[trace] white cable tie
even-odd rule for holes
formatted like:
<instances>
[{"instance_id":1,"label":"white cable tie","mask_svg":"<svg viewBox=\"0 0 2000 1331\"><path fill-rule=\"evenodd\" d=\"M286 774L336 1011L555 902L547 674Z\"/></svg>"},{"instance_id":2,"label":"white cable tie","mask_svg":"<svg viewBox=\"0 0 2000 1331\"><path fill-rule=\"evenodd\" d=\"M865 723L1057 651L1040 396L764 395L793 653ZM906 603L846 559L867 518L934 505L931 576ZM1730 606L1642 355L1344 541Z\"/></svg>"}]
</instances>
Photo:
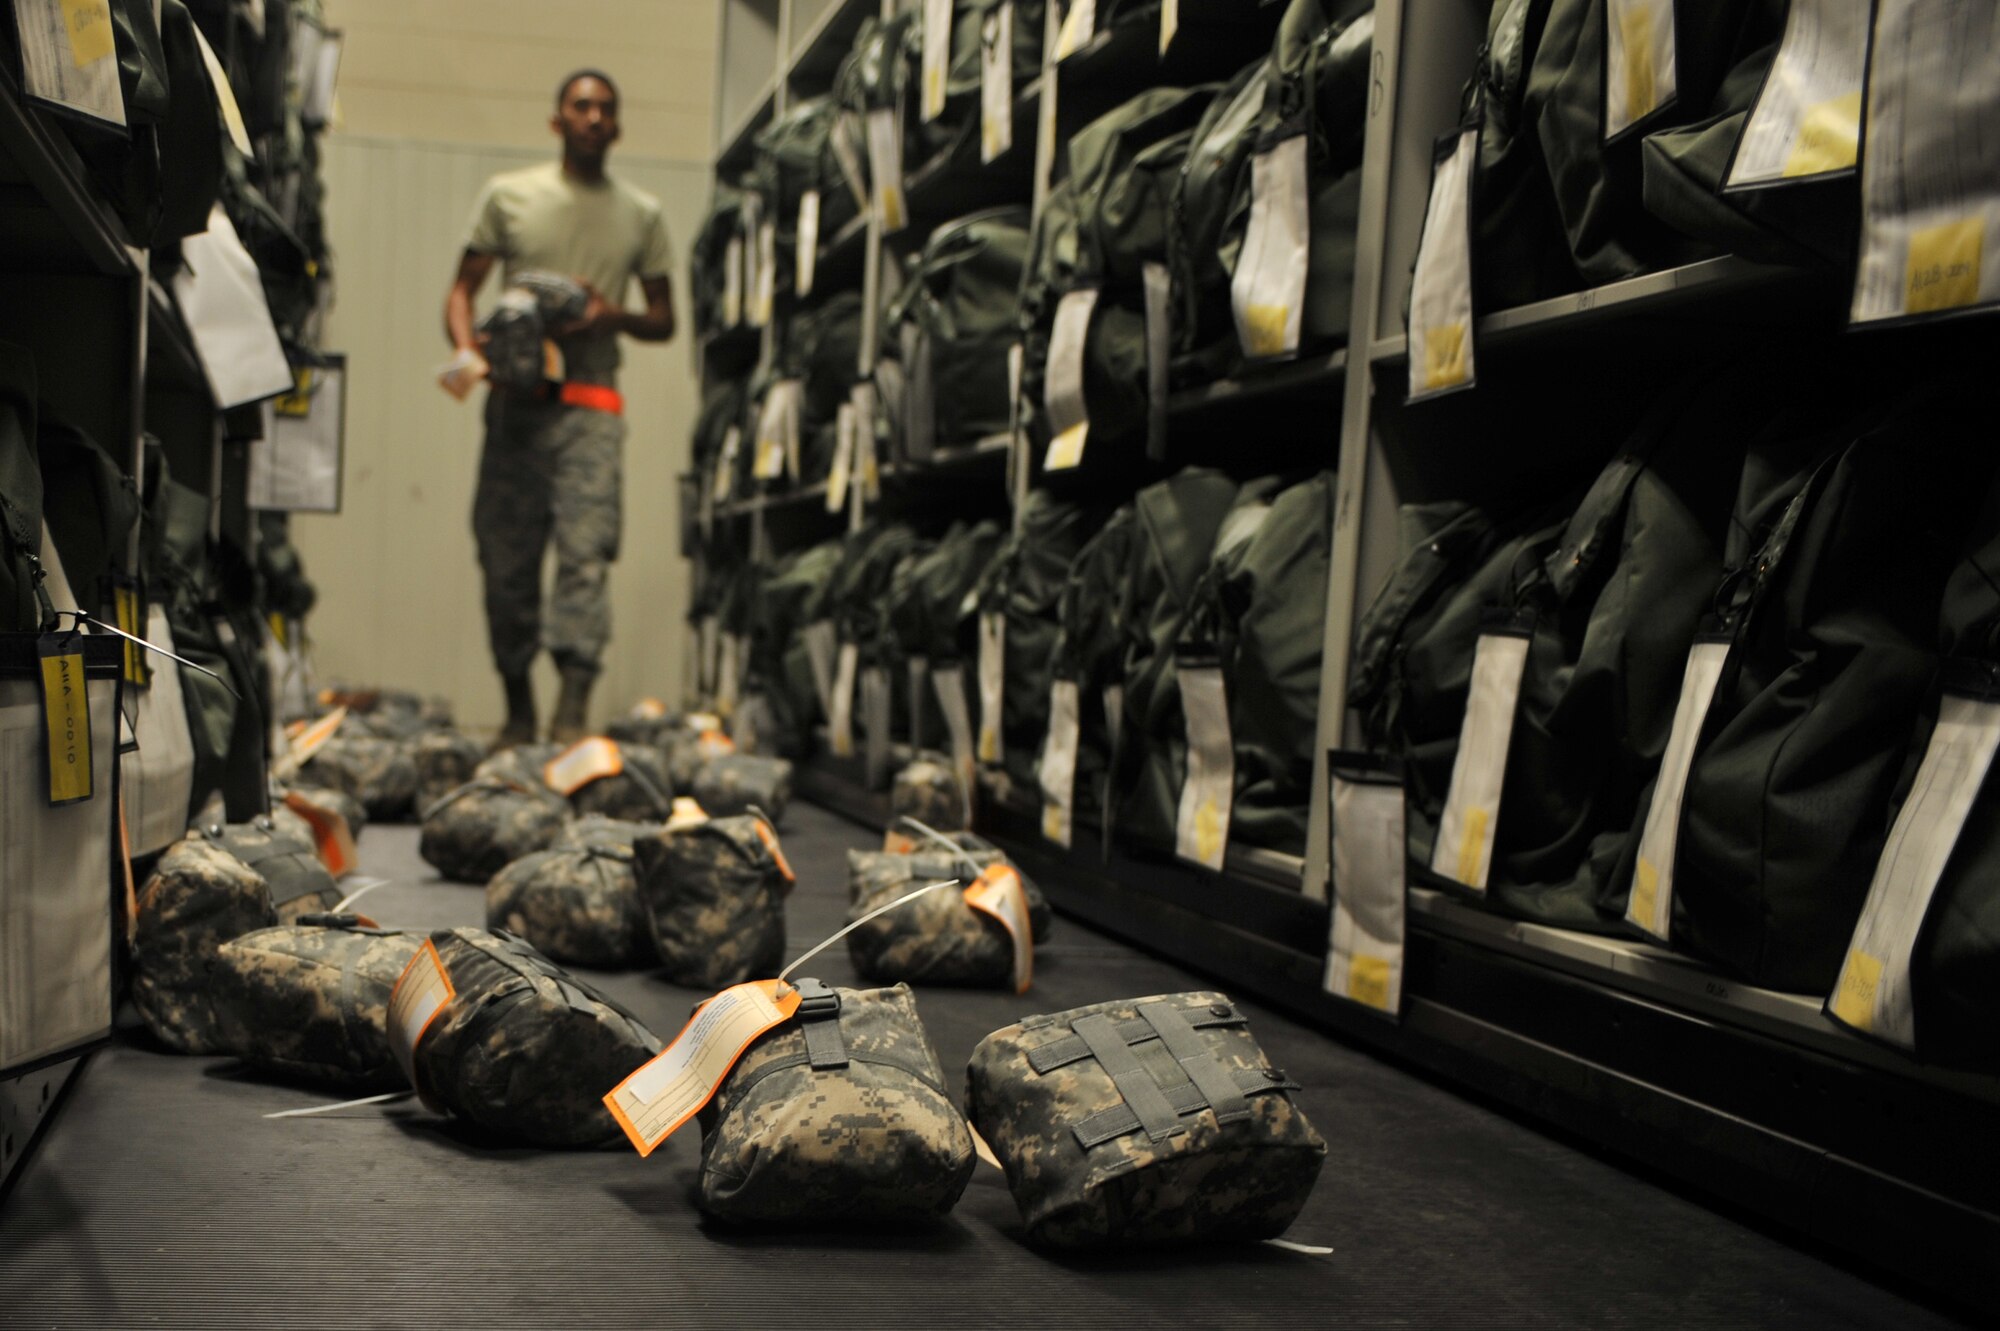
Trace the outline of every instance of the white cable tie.
<instances>
[{"instance_id":1,"label":"white cable tie","mask_svg":"<svg viewBox=\"0 0 2000 1331\"><path fill-rule=\"evenodd\" d=\"M799 966L866 922L929 892L942 888L960 886L955 880L940 880L906 894L866 914L850 923L796 959L782 971L778 978L782 982Z\"/></svg>"},{"instance_id":2,"label":"white cable tie","mask_svg":"<svg viewBox=\"0 0 2000 1331\"><path fill-rule=\"evenodd\" d=\"M262 1116L267 1119L280 1119L318 1115L344 1109L407 1099L414 1093L408 1091L395 1091L332 1104L270 1113Z\"/></svg>"}]
</instances>

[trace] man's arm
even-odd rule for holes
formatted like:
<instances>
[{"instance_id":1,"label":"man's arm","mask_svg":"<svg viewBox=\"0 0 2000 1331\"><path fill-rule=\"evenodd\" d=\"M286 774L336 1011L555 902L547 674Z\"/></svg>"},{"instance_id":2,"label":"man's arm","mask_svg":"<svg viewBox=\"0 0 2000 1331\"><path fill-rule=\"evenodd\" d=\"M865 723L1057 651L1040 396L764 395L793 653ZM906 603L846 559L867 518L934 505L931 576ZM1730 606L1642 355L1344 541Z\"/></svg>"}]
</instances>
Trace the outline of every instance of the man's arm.
<instances>
[{"instance_id":1,"label":"man's arm","mask_svg":"<svg viewBox=\"0 0 2000 1331\"><path fill-rule=\"evenodd\" d=\"M631 312L609 302L589 283L576 279L588 293L589 299L585 312L579 319L557 331L557 337L604 331L622 333L644 342L664 342L671 339L675 330L670 276L662 275L641 279L647 308L642 312Z\"/></svg>"},{"instance_id":2,"label":"man's arm","mask_svg":"<svg viewBox=\"0 0 2000 1331\"><path fill-rule=\"evenodd\" d=\"M495 264L495 255L466 250L462 254L457 272L447 295L444 312L444 321L447 338L455 350L476 350L476 338L474 330L474 305L477 293Z\"/></svg>"}]
</instances>

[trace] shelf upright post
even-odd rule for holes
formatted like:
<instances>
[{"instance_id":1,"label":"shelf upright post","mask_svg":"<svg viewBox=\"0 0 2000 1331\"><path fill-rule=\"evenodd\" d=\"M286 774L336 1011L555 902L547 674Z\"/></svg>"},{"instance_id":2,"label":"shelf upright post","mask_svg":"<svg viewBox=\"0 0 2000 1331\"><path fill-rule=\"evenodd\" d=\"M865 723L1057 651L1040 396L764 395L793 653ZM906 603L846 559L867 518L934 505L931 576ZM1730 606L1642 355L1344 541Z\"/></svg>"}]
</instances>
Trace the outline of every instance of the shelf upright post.
<instances>
[{"instance_id":1,"label":"shelf upright post","mask_svg":"<svg viewBox=\"0 0 2000 1331\"><path fill-rule=\"evenodd\" d=\"M133 307L135 322L131 379L130 474L141 503L140 512L136 513L129 536L126 557L126 574L136 577L140 570L143 523L145 410L150 302L149 287L149 250L143 247L128 247L135 269L133 281L134 296Z\"/></svg>"}]
</instances>

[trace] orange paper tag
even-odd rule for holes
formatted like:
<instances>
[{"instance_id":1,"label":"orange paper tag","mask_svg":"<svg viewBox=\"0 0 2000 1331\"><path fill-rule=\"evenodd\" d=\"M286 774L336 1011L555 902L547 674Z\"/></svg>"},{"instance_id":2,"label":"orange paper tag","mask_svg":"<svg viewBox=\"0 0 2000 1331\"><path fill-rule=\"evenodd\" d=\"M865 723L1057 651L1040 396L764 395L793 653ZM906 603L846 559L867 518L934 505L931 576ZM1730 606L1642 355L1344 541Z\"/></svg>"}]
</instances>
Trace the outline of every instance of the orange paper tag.
<instances>
[{"instance_id":1,"label":"orange paper tag","mask_svg":"<svg viewBox=\"0 0 2000 1331\"><path fill-rule=\"evenodd\" d=\"M301 726L297 733L287 732L291 742L288 760L294 770L304 765L338 730L348 713L348 707L342 705L336 707L325 716L307 725Z\"/></svg>"},{"instance_id":2,"label":"orange paper tag","mask_svg":"<svg viewBox=\"0 0 2000 1331\"><path fill-rule=\"evenodd\" d=\"M392 1047L412 1088L417 1086L413 1054L430 1025L449 1005L457 995L433 942L427 939L409 962L392 992L387 1011L387 1025Z\"/></svg>"},{"instance_id":3,"label":"orange paper tag","mask_svg":"<svg viewBox=\"0 0 2000 1331\"><path fill-rule=\"evenodd\" d=\"M758 835L772 855L781 873L787 881L796 882L796 877L781 848L774 832L764 820L758 819L755 824Z\"/></svg>"},{"instance_id":4,"label":"orange paper tag","mask_svg":"<svg viewBox=\"0 0 2000 1331\"><path fill-rule=\"evenodd\" d=\"M623 770L622 752L616 742L602 737L593 737L578 742L546 764L543 772L545 783L560 794L569 795L592 781L620 774Z\"/></svg>"},{"instance_id":5,"label":"orange paper tag","mask_svg":"<svg viewBox=\"0 0 2000 1331\"><path fill-rule=\"evenodd\" d=\"M797 990L780 979L738 984L720 992L702 1005L670 1045L603 1096L603 1101L641 1156L647 1156L707 1104L749 1044L793 1015L801 999Z\"/></svg>"},{"instance_id":6,"label":"orange paper tag","mask_svg":"<svg viewBox=\"0 0 2000 1331\"><path fill-rule=\"evenodd\" d=\"M648 697L639 701L631 710L631 714L635 719L646 720L660 720L667 716L668 710L660 698Z\"/></svg>"},{"instance_id":7,"label":"orange paper tag","mask_svg":"<svg viewBox=\"0 0 2000 1331\"><path fill-rule=\"evenodd\" d=\"M703 758L713 758L732 754L737 750L734 742L728 735L715 728L709 728L701 733L698 740L698 750Z\"/></svg>"},{"instance_id":8,"label":"orange paper tag","mask_svg":"<svg viewBox=\"0 0 2000 1331\"><path fill-rule=\"evenodd\" d=\"M336 810L319 805L297 792L288 792L284 797L284 805L305 820L313 831L315 852L331 876L338 879L352 872L358 861L358 850L346 818Z\"/></svg>"},{"instance_id":9,"label":"orange paper tag","mask_svg":"<svg viewBox=\"0 0 2000 1331\"><path fill-rule=\"evenodd\" d=\"M671 814L665 825L667 832L678 832L703 824L709 820L709 816L692 797L680 796L673 799Z\"/></svg>"},{"instance_id":10,"label":"orange paper tag","mask_svg":"<svg viewBox=\"0 0 2000 1331\"><path fill-rule=\"evenodd\" d=\"M913 854L917 848L917 841L905 833L892 828L885 832L883 848L885 852L895 854Z\"/></svg>"},{"instance_id":11,"label":"orange paper tag","mask_svg":"<svg viewBox=\"0 0 2000 1331\"><path fill-rule=\"evenodd\" d=\"M1025 891L1017 871L1003 863L995 863L984 870L963 895L967 905L998 920L1007 931L1013 944L1014 954L1013 979L1016 993L1026 993L1032 982L1033 948Z\"/></svg>"}]
</instances>

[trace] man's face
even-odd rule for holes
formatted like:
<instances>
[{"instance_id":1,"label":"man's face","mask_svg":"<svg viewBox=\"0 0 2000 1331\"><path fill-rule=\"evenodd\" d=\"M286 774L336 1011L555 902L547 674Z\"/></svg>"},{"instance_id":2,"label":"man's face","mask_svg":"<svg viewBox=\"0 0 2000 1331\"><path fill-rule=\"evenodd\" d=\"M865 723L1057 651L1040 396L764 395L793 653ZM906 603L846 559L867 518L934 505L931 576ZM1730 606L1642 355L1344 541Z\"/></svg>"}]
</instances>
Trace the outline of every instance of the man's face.
<instances>
[{"instance_id":1,"label":"man's face","mask_svg":"<svg viewBox=\"0 0 2000 1331\"><path fill-rule=\"evenodd\" d=\"M619 135L617 100L613 90L601 80L593 77L576 79L565 92L557 114L551 121L552 128L562 139L569 156L592 162L601 159Z\"/></svg>"}]
</instances>

